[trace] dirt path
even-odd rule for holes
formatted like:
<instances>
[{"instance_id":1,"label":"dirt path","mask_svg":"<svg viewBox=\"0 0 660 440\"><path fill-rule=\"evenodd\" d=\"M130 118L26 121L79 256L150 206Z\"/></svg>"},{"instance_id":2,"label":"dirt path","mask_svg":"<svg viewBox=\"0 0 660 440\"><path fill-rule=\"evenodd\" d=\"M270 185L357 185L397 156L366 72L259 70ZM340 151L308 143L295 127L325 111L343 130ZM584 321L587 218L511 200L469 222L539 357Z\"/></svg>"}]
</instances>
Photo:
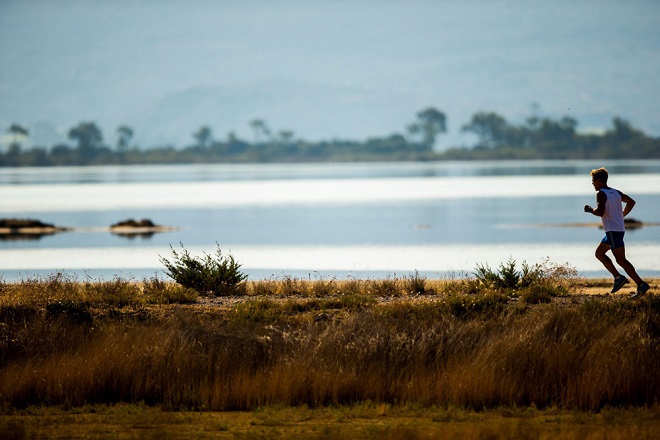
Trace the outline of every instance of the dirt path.
<instances>
[{"instance_id":1,"label":"dirt path","mask_svg":"<svg viewBox=\"0 0 660 440\"><path fill-rule=\"evenodd\" d=\"M601 298L616 301L628 301L636 291L636 285L632 282L624 286L619 292L610 295L612 280L608 278L591 279L581 280L576 287L576 292L570 295L554 298L555 303L572 304L581 303L589 299ZM266 295L214 296L199 297L196 305L224 308L230 308L240 304L257 300L265 300L277 302L299 301L303 302L317 300L324 295L295 294L283 295ZM399 301L414 302L434 302L442 299L444 295L432 294L408 295L394 295L378 296L374 298L378 304L395 303ZM651 289L647 295L652 295L660 291L660 278L652 278L646 280L651 285ZM428 280L428 287L432 288L443 281L435 280Z\"/></svg>"},{"instance_id":2,"label":"dirt path","mask_svg":"<svg viewBox=\"0 0 660 440\"><path fill-rule=\"evenodd\" d=\"M636 293L637 286L632 280L627 284L618 292L614 294L610 294L613 282L611 278L602 278L598 279L586 279L582 287L582 294L591 295L607 295L615 297L620 295L626 297ZM651 288L648 294L655 294L660 293L660 278L649 278L645 280L650 284Z\"/></svg>"}]
</instances>

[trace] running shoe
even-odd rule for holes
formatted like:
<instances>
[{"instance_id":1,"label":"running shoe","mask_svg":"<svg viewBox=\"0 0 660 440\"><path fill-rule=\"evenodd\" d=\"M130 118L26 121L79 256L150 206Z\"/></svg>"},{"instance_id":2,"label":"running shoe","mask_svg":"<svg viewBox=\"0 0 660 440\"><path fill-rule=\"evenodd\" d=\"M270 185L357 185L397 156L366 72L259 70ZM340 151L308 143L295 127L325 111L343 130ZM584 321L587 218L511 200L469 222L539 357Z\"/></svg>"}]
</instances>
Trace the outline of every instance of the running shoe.
<instances>
[{"instance_id":1,"label":"running shoe","mask_svg":"<svg viewBox=\"0 0 660 440\"><path fill-rule=\"evenodd\" d=\"M644 282L638 286L637 291L637 295L644 295L650 288L649 284L645 282Z\"/></svg>"},{"instance_id":2,"label":"running shoe","mask_svg":"<svg viewBox=\"0 0 660 440\"><path fill-rule=\"evenodd\" d=\"M624 276L620 276L620 277L615 279L613 287L610 293L614 293L620 290L625 284L629 283L629 280Z\"/></svg>"}]
</instances>

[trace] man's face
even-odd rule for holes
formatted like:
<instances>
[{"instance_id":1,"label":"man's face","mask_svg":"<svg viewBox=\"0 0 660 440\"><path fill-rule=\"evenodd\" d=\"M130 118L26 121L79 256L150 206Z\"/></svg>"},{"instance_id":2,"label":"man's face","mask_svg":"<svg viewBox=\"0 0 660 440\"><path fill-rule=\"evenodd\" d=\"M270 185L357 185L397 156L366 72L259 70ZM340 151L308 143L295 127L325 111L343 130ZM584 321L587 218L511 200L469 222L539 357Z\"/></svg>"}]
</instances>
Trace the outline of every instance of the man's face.
<instances>
[{"instance_id":1,"label":"man's face","mask_svg":"<svg viewBox=\"0 0 660 440\"><path fill-rule=\"evenodd\" d=\"M594 178L592 178L592 184L594 187L596 191L598 191L604 187L606 187L605 186L604 182Z\"/></svg>"}]
</instances>

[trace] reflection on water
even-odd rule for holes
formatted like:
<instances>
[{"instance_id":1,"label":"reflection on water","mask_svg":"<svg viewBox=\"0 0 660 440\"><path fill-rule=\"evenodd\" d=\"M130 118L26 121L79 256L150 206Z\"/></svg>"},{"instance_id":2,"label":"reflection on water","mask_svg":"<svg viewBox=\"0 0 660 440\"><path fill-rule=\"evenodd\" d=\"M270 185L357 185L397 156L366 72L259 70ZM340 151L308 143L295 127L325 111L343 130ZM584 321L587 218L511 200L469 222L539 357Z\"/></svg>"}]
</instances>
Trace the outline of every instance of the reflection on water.
<instances>
[{"instance_id":1,"label":"reflection on water","mask_svg":"<svg viewBox=\"0 0 660 440\"><path fill-rule=\"evenodd\" d=\"M13 232L5 233L0 234L0 241L23 241L21 240L30 241L35 241L39 240L44 237L51 236L60 231L52 231L50 232L26 233L17 232Z\"/></svg>"},{"instance_id":2,"label":"reflection on water","mask_svg":"<svg viewBox=\"0 0 660 440\"><path fill-rule=\"evenodd\" d=\"M188 248L214 252L216 244L235 255L249 274L285 271L331 272L423 271L431 275L453 270L472 271L474 262L486 262L495 267L510 257L534 263L547 256L569 262L582 271L603 270L592 254L603 233L595 227L570 227L598 221L583 212L583 205L596 202L588 171L603 164L611 169L611 183L637 199L633 217L650 224L660 222L660 161L598 163L557 161L553 162L496 162L279 165L199 165L14 169L0 175L0 217L32 217L75 229L69 233L45 236L40 240L0 241L0 276L33 270L156 271L160 266L158 255L168 255L169 245L182 243ZM644 274L660 272L660 239L658 228L644 227L625 234L630 258ZM163 234L110 234L108 226L123 218L148 218L178 228Z\"/></svg>"},{"instance_id":3,"label":"reflection on water","mask_svg":"<svg viewBox=\"0 0 660 440\"><path fill-rule=\"evenodd\" d=\"M451 200L460 199L489 198L578 196L593 197L593 192L583 176L499 176L495 177L455 177L352 179L316 179L220 182L173 182L81 185L69 184L0 186L0 213L76 211L89 210L103 211L127 209L175 209L217 207L335 204L341 205ZM615 181L632 194L655 194L660 186L660 174L642 175L620 175Z\"/></svg>"},{"instance_id":4,"label":"reflection on water","mask_svg":"<svg viewBox=\"0 0 660 440\"><path fill-rule=\"evenodd\" d=\"M50 184L61 183L86 184L93 183L174 182L200 182L245 180L252 181L288 179L324 179L430 177L524 176L561 175L587 175L591 169L605 166L613 174L639 174L660 173L660 161L655 160L639 161L517 161L432 162L376 163L284 164L214 164L168 165L98 166L31 168L4 168L0 176L0 185Z\"/></svg>"},{"instance_id":5,"label":"reflection on water","mask_svg":"<svg viewBox=\"0 0 660 440\"><path fill-rule=\"evenodd\" d=\"M111 231L112 234L121 237L131 240L136 240L134 239L139 238L145 240L149 240L157 233L153 231L145 232L123 232Z\"/></svg>"}]
</instances>

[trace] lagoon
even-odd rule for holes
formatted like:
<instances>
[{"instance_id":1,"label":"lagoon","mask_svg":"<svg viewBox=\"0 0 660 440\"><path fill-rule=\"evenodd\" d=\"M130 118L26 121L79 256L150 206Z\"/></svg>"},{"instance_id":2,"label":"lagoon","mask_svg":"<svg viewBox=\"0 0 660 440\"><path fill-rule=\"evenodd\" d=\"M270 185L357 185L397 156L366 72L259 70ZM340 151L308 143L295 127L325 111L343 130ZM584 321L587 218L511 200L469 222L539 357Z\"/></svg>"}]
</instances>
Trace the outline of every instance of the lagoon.
<instances>
[{"instance_id":1,"label":"lagoon","mask_svg":"<svg viewBox=\"0 0 660 440\"><path fill-rule=\"evenodd\" d=\"M588 170L604 165L611 171L610 184L631 195L638 202L631 216L647 223L660 223L660 161L535 161L531 162L444 162L420 163L198 165L81 167L2 169L0 180L0 217L35 218L75 230L45 237L38 240L0 241L0 276L7 281L62 271L81 278L148 277L163 271L159 256L170 257L170 246L177 248L182 244L196 254L215 253L217 246L237 259L251 279L291 276L309 278L381 277L403 275L416 271L430 278L461 276L474 270L476 263L496 267L510 258L518 261L567 263L586 276L608 276L592 255L603 232L593 225L598 219L582 212L584 204L596 204ZM660 226L649 226L626 233L627 255L643 276L660 276ZM160 224L175 226L179 229L146 237L128 238L111 234L101 228L128 218L149 218Z\"/></svg>"}]
</instances>

